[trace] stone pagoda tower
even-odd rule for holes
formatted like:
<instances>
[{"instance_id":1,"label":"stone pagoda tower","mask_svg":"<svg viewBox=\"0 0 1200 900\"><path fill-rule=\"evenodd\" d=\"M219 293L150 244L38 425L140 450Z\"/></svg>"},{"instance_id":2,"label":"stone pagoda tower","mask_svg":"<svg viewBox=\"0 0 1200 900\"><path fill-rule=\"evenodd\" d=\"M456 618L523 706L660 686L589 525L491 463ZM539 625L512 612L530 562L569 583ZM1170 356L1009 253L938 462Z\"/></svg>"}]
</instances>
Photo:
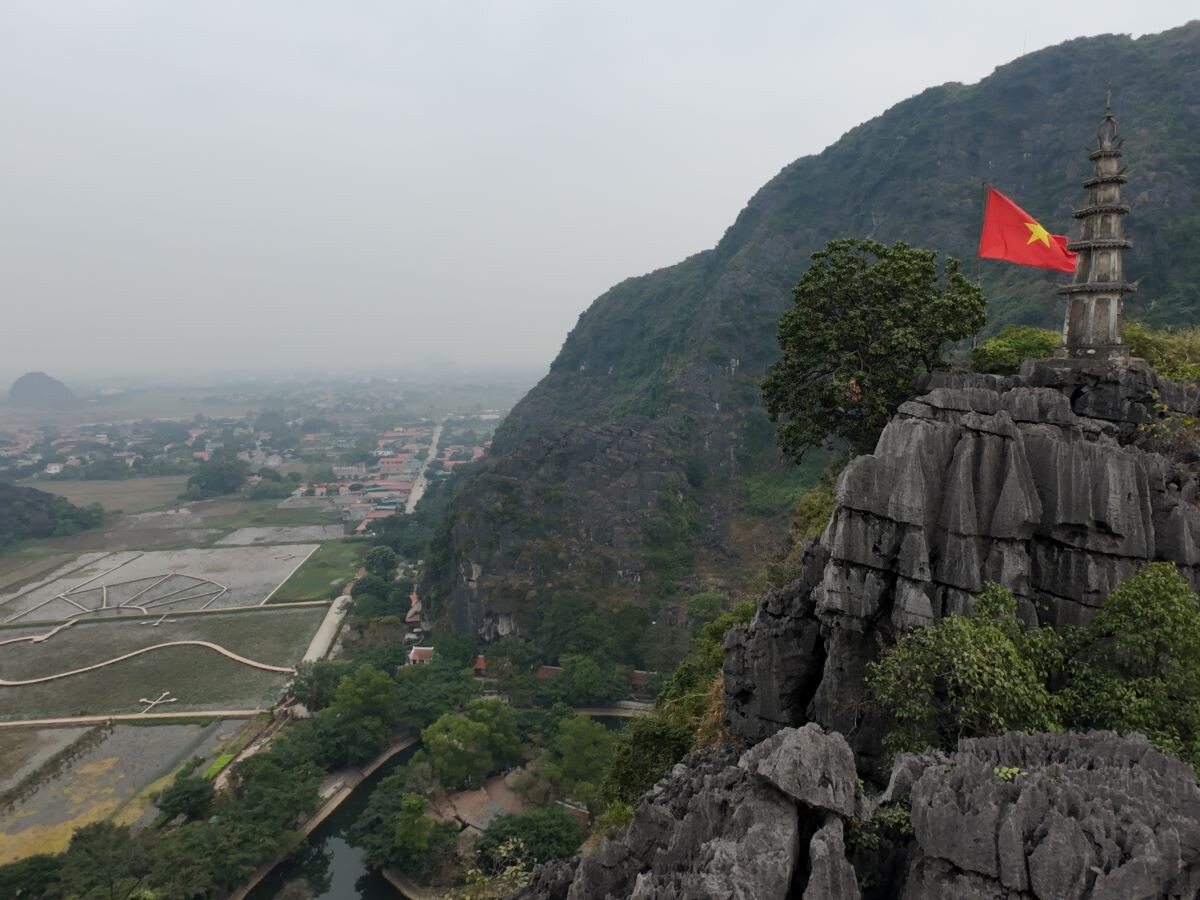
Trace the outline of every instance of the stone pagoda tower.
<instances>
[{"instance_id":1,"label":"stone pagoda tower","mask_svg":"<svg viewBox=\"0 0 1200 900\"><path fill-rule=\"evenodd\" d=\"M1072 214L1083 222L1081 239L1067 245L1078 256L1074 282L1060 289L1067 297L1067 312L1063 330L1063 345L1058 354L1067 358L1104 360L1126 356L1122 335L1122 315L1123 295L1136 289L1136 285L1125 281L1123 253L1133 245L1124 236L1122 219L1131 209L1120 201L1120 187L1128 181L1120 164L1122 140L1118 135L1118 125L1112 114L1111 100L1097 131L1098 145L1088 156L1094 164L1094 175L1082 182L1088 193L1088 205Z\"/></svg>"}]
</instances>

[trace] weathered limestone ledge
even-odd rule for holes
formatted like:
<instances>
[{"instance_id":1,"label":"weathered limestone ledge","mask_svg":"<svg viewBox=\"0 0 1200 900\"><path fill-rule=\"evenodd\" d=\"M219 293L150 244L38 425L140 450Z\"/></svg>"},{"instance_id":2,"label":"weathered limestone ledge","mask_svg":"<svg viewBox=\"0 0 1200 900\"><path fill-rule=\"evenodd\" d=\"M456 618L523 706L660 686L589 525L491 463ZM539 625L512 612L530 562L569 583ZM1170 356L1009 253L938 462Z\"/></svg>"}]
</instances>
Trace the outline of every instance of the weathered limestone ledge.
<instances>
[{"instance_id":1,"label":"weathered limestone ledge","mask_svg":"<svg viewBox=\"0 0 1200 900\"><path fill-rule=\"evenodd\" d=\"M686 758L638 801L631 826L615 840L605 840L593 854L540 866L531 882L513 900L860 900L864 895L911 900L1128 900L1132 898L1195 898L1200 892L1200 790L1189 767L1154 750L1140 734L1122 738L1107 731L1084 734L1009 734L996 738L961 741L956 752L901 756L893 766L887 790L879 797L864 796L856 779L853 756L843 736L812 725L784 729L743 753L730 746L701 751ZM848 850L846 830L864 827L884 801L896 812L908 809L912 835L894 834L886 848Z\"/></svg>"},{"instance_id":2,"label":"weathered limestone ledge","mask_svg":"<svg viewBox=\"0 0 1200 900\"><path fill-rule=\"evenodd\" d=\"M1015 377L946 373L928 377L924 395L902 405L883 433L873 454L853 459L839 479L836 510L820 541L807 551L802 579L763 600L754 623L730 633L725 664L727 704L735 731L749 740L760 740L782 726L814 721L849 735L856 752L877 761L881 732L866 708L863 676L883 637L954 614L966 614L987 580L1012 588L1027 622L1058 625L1085 623L1110 590L1151 559L1176 562L1193 583L1200 586L1200 483L1185 467L1133 445L1166 412L1195 415L1200 393L1163 382L1140 360L1107 363L1043 360L1031 362Z\"/></svg>"}]
</instances>

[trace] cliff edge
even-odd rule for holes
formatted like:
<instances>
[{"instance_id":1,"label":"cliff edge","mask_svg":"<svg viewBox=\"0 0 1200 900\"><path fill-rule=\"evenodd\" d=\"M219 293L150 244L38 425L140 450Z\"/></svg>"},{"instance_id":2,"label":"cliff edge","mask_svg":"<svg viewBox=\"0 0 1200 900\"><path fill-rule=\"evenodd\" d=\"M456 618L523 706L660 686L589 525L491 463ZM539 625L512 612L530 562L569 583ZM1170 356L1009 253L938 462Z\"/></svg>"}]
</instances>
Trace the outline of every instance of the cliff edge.
<instances>
[{"instance_id":1,"label":"cliff edge","mask_svg":"<svg viewBox=\"0 0 1200 900\"><path fill-rule=\"evenodd\" d=\"M1035 900L1200 897L1200 790L1190 767L1153 749L1144 737L1103 732L1004 736L960 741L956 752L901 756L890 768L883 765L884 720L867 702L865 668L902 631L968 612L987 580L1013 590L1026 623L1058 626L1086 623L1111 590L1150 560L1174 562L1194 587L1200 583L1200 487L1191 458L1172 443L1170 421L1198 414L1200 391L1163 381L1140 359L1103 363L1037 359L1011 378L946 372L928 378L919 397L902 405L871 454L851 461L838 482L836 510L823 534L806 548L800 578L762 598L754 621L729 631L724 662L727 713L735 742L689 755L638 801L630 827L589 856L543 866L519 896L526 900L626 898L777 898L781 900Z\"/></svg>"}]
</instances>

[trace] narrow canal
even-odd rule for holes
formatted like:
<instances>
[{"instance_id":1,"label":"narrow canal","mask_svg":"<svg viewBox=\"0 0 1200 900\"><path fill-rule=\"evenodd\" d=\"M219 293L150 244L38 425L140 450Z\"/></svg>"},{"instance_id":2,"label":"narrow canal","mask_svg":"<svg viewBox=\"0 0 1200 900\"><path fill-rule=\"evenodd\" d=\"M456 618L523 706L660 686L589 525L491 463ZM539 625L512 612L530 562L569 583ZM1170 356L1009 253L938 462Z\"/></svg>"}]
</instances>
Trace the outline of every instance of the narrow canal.
<instances>
[{"instance_id":1,"label":"narrow canal","mask_svg":"<svg viewBox=\"0 0 1200 900\"><path fill-rule=\"evenodd\" d=\"M414 745L390 760L357 787L335 812L314 831L305 845L277 867L249 896L248 900L396 900L398 893L376 872L369 871L363 860L361 850L347 842L346 833L364 809L376 785L406 763L420 745Z\"/></svg>"},{"instance_id":2,"label":"narrow canal","mask_svg":"<svg viewBox=\"0 0 1200 900\"><path fill-rule=\"evenodd\" d=\"M346 834L366 806L370 796L379 782L405 764L420 747L419 743L401 752L360 784L346 801L313 832L306 844L278 866L250 893L248 900L397 900L399 895L378 872L370 871L364 863L361 850L347 842ZM617 731L629 723L627 718L608 716L592 716L610 730Z\"/></svg>"}]
</instances>

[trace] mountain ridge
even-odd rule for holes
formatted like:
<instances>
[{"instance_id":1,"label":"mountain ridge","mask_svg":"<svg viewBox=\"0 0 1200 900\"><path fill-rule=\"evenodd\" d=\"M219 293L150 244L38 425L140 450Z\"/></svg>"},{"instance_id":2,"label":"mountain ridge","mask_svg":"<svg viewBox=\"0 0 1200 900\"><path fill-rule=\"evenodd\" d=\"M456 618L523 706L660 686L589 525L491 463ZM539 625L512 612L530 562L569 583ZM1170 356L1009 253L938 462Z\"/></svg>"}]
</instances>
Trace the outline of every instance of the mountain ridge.
<instances>
[{"instance_id":1,"label":"mountain ridge","mask_svg":"<svg viewBox=\"0 0 1200 900\"><path fill-rule=\"evenodd\" d=\"M758 382L776 356L775 324L812 252L832 238L851 235L932 247L965 260L972 257L982 209L980 183L984 178L1012 195L1056 232L1073 231L1070 213L1082 202L1087 146L1103 113L1104 85L1113 82L1130 165L1130 271L1143 282L1128 311L1154 325L1200 321L1200 261L1178 252L1200 229L1200 20L1157 35L1082 37L1014 60L973 85L951 83L927 89L851 130L828 148L787 165L754 195L715 246L668 267L615 284L582 313L547 374L519 403L496 435L492 457L465 477L438 535L424 587L433 615L488 635L535 625L540 603L562 594L584 595L605 606L644 604L671 626L687 593L710 585L727 591L783 534L790 499L821 469L798 473L781 465L758 393ZM967 275L981 280L989 300L989 331L1009 323L1048 326L1062 321L1057 276L986 261L966 262ZM617 496L619 480L599 477L583 495L572 494L571 474L603 472L608 445L587 446L586 428L626 428L622 452L631 468L646 462L658 477L634 509ZM780 485L776 507L749 514L747 498L756 482ZM619 544L599 542L580 522L614 517L622 522ZM657 572L652 557L673 551L685 564ZM556 488L563 494L554 504L543 499Z\"/></svg>"}]
</instances>

